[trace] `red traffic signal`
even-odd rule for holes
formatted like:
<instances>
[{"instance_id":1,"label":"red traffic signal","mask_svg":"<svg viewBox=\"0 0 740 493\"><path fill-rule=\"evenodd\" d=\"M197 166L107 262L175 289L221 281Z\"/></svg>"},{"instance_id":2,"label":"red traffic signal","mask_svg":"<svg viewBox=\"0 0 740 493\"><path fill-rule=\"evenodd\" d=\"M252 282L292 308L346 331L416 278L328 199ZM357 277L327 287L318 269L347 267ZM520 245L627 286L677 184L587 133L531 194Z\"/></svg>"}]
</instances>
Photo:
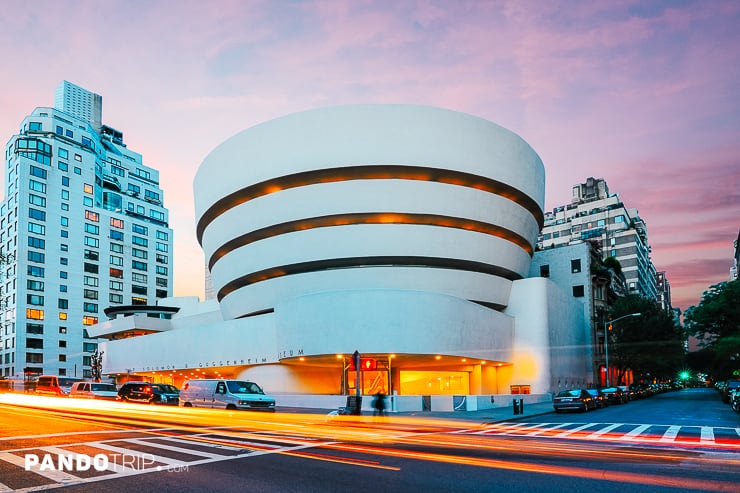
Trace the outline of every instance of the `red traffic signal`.
<instances>
[{"instance_id":1,"label":"red traffic signal","mask_svg":"<svg viewBox=\"0 0 740 493\"><path fill-rule=\"evenodd\" d=\"M371 358L362 358L361 361L361 369L364 370L375 370L377 365L376 360Z\"/></svg>"}]
</instances>

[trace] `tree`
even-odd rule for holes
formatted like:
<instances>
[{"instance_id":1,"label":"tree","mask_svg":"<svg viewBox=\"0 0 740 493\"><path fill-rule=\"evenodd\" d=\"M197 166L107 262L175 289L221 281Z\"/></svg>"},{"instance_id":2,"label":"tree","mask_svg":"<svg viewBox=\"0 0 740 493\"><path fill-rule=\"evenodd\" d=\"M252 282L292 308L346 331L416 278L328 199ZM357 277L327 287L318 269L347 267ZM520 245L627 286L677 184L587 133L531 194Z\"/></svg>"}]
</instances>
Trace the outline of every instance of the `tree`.
<instances>
[{"instance_id":1,"label":"tree","mask_svg":"<svg viewBox=\"0 0 740 493\"><path fill-rule=\"evenodd\" d=\"M732 376L733 371L740 370L740 280L735 280L714 285L703 293L702 299L698 306L689 307L685 313L684 322L687 332L697 338L701 347L702 358L692 358L698 364L707 365L702 368L694 368L705 372L717 379L723 379Z\"/></svg>"},{"instance_id":2,"label":"tree","mask_svg":"<svg viewBox=\"0 0 740 493\"><path fill-rule=\"evenodd\" d=\"M617 369L617 384L624 385L627 370L632 370L635 380L668 380L674 378L684 362L684 335L676 323L671 313L664 311L654 300L634 295L628 295L616 301L610 312L611 321L635 313L640 313L640 316L624 318L613 324L608 332L609 342L610 364Z\"/></svg>"}]
</instances>

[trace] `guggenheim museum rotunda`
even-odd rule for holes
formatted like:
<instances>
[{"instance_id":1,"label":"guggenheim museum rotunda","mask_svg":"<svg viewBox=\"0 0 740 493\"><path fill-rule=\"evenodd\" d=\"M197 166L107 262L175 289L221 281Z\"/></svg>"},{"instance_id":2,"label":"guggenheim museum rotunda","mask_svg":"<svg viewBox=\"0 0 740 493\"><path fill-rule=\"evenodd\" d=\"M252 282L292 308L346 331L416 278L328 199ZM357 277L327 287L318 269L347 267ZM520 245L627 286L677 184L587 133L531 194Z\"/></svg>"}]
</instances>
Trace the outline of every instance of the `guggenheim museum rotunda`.
<instances>
[{"instance_id":1,"label":"guggenheim museum rotunda","mask_svg":"<svg viewBox=\"0 0 740 493\"><path fill-rule=\"evenodd\" d=\"M448 394L507 394L523 385L531 393L549 392L561 382L585 380L590 373L585 357L583 307L545 278L527 278L543 216L545 170L537 153L516 134L480 117L433 107L406 105L348 105L305 111L268 121L242 131L215 148L204 160L194 180L197 237L202 246L216 299L171 298L160 301L162 318L115 315L93 329L96 336L105 337L104 373L118 378L134 375L180 383L189 377L218 375L257 381L272 393L340 394L387 392L401 395ZM361 372L354 368L351 356L357 350L361 355ZM139 337L119 337L126 330Z\"/></svg>"}]
</instances>

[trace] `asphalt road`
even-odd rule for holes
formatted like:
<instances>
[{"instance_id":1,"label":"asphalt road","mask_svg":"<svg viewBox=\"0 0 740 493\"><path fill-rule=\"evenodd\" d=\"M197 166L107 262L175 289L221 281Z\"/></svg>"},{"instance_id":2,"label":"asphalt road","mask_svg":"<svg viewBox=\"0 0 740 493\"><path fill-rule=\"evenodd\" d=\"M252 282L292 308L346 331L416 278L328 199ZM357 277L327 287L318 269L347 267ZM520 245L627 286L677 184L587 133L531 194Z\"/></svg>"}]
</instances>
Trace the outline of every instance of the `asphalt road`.
<instances>
[{"instance_id":1,"label":"asphalt road","mask_svg":"<svg viewBox=\"0 0 740 493\"><path fill-rule=\"evenodd\" d=\"M688 389L586 413L548 414L517 421L494 423L397 416L381 419L349 417L330 419L323 415L235 413L112 404L83 406L73 400L41 400L19 407L0 403L0 491L37 491L60 488L67 492L233 492L498 492L603 492L738 491L740 476L740 418L710 389Z\"/></svg>"}]
</instances>

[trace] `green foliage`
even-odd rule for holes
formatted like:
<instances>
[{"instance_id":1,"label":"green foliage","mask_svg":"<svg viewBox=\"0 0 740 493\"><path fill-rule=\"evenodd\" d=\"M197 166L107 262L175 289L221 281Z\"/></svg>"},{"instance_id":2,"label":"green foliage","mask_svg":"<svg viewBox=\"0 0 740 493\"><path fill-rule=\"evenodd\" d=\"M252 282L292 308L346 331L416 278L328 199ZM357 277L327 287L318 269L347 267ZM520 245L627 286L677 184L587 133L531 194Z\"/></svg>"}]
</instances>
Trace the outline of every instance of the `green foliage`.
<instances>
[{"instance_id":1,"label":"green foliage","mask_svg":"<svg viewBox=\"0 0 740 493\"><path fill-rule=\"evenodd\" d=\"M613 269L617 274L621 274L622 272L622 268L620 263L618 259L612 256L608 256L610 257L605 258L603 262L604 266L608 268Z\"/></svg>"},{"instance_id":2,"label":"green foliage","mask_svg":"<svg viewBox=\"0 0 740 493\"><path fill-rule=\"evenodd\" d=\"M624 375L627 369L632 369L635 381L666 380L673 379L684 363L684 334L677 325L671 313L665 311L653 300L635 295L630 295L618 300L612 307L610 316L612 320L634 313L640 313L640 316L625 318L614 323L612 329L608 334L609 340L610 365L619 369L617 384L624 384Z\"/></svg>"},{"instance_id":3,"label":"green foliage","mask_svg":"<svg viewBox=\"0 0 740 493\"><path fill-rule=\"evenodd\" d=\"M716 379L729 378L734 370L740 369L740 279L729 282L724 282L712 286L705 292L699 305L690 307L685 313L684 322L687 332L698 339L702 348L701 355L692 357L691 361L692 365L705 365L700 368L694 368L708 373Z\"/></svg>"}]
</instances>

